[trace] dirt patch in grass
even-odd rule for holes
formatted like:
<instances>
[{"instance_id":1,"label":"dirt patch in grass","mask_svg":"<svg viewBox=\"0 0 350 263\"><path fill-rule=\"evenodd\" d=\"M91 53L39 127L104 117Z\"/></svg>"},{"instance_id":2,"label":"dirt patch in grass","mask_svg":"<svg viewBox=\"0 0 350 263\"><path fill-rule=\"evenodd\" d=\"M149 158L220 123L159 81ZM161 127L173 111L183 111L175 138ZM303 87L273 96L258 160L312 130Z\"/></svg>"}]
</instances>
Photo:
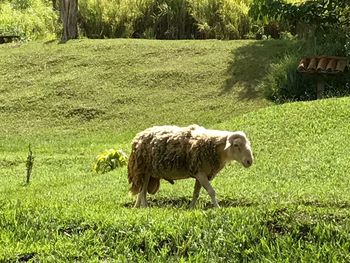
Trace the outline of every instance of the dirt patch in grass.
<instances>
[{"instance_id":1,"label":"dirt patch in grass","mask_svg":"<svg viewBox=\"0 0 350 263\"><path fill-rule=\"evenodd\" d=\"M126 97L120 97L122 98L117 98L114 100L112 102L113 105L118 105L131 104L135 102L135 99L134 98Z\"/></svg>"},{"instance_id":2,"label":"dirt patch in grass","mask_svg":"<svg viewBox=\"0 0 350 263\"><path fill-rule=\"evenodd\" d=\"M65 117L70 118L75 117L80 119L81 120L85 121L89 121L99 117L102 115L104 115L104 111L100 110L100 109L84 107L79 107L68 110L67 113L66 111Z\"/></svg>"},{"instance_id":3,"label":"dirt patch in grass","mask_svg":"<svg viewBox=\"0 0 350 263\"><path fill-rule=\"evenodd\" d=\"M14 258L7 259L4 261L0 261L3 262L13 263L18 262L26 262L30 261L31 262L35 262L35 256L38 254L34 252L30 252L28 253L19 254L18 256Z\"/></svg>"},{"instance_id":4,"label":"dirt patch in grass","mask_svg":"<svg viewBox=\"0 0 350 263\"><path fill-rule=\"evenodd\" d=\"M67 87L62 87L58 88L55 92L55 95L59 97L64 98L70 99L75 97L76 95L74 91L74 90L71 89Z\"/></svg>"},{"instance_id":5,"label":"dirt patch in grass","mask_svg":"<svg viewBox=\"0 0 350 263\"><path fill-rule=\"evenodd\" d=\"M20 160L18 161L4 159L0 159L0 167L6 168L10 168L18 165L22 162ZM24 161L23 162L24 164Z\"/></svg>"}]
</instances>

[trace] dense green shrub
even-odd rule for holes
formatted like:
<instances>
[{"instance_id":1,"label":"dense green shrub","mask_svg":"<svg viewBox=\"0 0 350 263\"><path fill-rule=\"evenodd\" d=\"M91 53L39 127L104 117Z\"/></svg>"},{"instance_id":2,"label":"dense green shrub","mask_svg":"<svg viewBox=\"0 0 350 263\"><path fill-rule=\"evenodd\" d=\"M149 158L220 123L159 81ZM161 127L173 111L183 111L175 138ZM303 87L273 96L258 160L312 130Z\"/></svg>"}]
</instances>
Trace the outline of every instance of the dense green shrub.
<instances>
[{"instance_id":1,"label":"dense green shrub","mask_svg":"<svg viewBox=\"0 0 350 263\"><path fill-rule=\"evenodd\" d=\"M208 38L231 39L243 38L250 31L250 24L248 15L249 5L249 0L141 0L82 0L79 2L80 12L80 23L81 31L88 37L96 38L113 37L135 37L165 39L195 39Z\"/></svg>"},{"instance_id":2,"label":"dense green shrub","mask_svg":"<svg viewBox=\"0 0 350 263\"><path fill-rule=\"evenodd\" d=\"M316 95L315 85L313 83L311 79L304 78L301 74L297 72L297 68L300 56L295 52L286 55L279 61L270 65L270 69L263 82L261 85L262 90L265 96L270 99L280 103L288 101L299 100L307 100L315 97Z\"/></svg>"},{"instance_id":3,"label":"dense green shrub","mask_svg":"<svg viewBox=\"0 0 350 263\"><path fill-rule=\"evenodd\" d=\"M249 1L245 0L190 0L190 5L191 13L195 20L199 30L201 33L203 38L235 39L243 38L247 34L249 33L250 27L250 21L248 16L249 6Z\"/></svg>"},{"instance_id":4,"label":"dense green shrub","mask_svg":"<svg viewBox=\"0 0 350 263\"><path fill-rule=\"evenodd\" d=\"M187 0L158 0L152 2L151 8L147 11L144 17L140 18L137 22L135 26L135 32L139 34L140 37L147 37L161 39L183 39L196 38L197 32L195 25L195 21L189 12L189 8Z\"/></svg>"},{"instance_id":5,"label":"dense green shrub","mask_svg":"<svg viewBox=\"0 0 350 263\"><path fill-rule=\"evenodd\" d=\"M89 37L93 38L116 37L131 37L134 30L134 24L139 18L144 16L151 5L152 0L145 0L141 1L133 0L81 0L79 3L79 22L82 33Z\"/></svg>"},{"instance_id":6,"label":"dense green shrub","mask_svg":"<svg viewBox=\"0 0 350 263\"><path fill-rule=\"evenodd\" d=\"M93 170L97 173L106 173L120 167L127 165L128 158L126 154L121 150L115 149L108 149L110 150L106 150L98 155L96 159L96 161L93 167Z\"/></svg>"},{"instance_id":7,"label":"dense green shrub","mask_svg":"<svg viewBox=\"0 0 350 263\"><path fill-rule=\"evenodd\" d=\"M55 37L58 31L59 31L58 14L53 10L51 2L42 0L9 0L0 2L0 34L13 34L21 36L22 39L31 39L50 38Z\"/></svg>"}]
</instances>

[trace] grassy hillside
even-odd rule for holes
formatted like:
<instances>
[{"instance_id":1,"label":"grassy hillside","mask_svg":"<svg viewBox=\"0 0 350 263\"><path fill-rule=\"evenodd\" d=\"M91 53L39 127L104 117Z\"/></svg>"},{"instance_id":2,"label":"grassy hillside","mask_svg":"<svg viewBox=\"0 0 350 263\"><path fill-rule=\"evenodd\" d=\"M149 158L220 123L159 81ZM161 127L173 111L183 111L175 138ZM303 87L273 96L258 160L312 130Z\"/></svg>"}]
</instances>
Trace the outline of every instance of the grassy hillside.
<instances>
[{"instance_id":1,"label":"grassy hillside","mask_svg":"<svg viewBox=\"0 0 350 263\"><path fill-rule=\"evenodd\" d=\"M313 261L318 262L349 261L350 235L349 206L350 134L350 98L334 99L274 106L262 98L254 88L264 75L265 64L277 58L288 46L282 42L250 42L190 41L168 42L123 40L94 41L82 40L65 45L33 43L18 47L6 45L0 47L0 175L0 260L5 262L31 258L35 261L127 262L188 261L196 262L279 261ZM159 193L151 198L151 209L130 209L134 201L129 195L125 168L101 175L90 172L95 155L105 148L119 146L129 152L130 140L136 132L151 124L180 124L197 123L215 128L246 131L251 139L256 159L255 165L250 169L245 169L236 164L226 167L213 182L222 208L217 210L209 209L210 201L206 193L202 191L197 210L188 210L194 182L189 180L178 181L173 185L163 182ZM23 185L28 142L32 144L35 155L32 183L27 186Z\"/></svg>"},{"instance_id":2,"label":"grassy hillside","mask_svg":"<svg viewBox=\"0 0 350 263\"><path fill-rule=\"evenodd\" d=\"M137 40L106 40L100 41L83 40L61 45L54 43L32 43L17 47L5 45L0 47L1 60L0 65L1 87L0 102L2 114L11 119L11 126L14 130L23 129L23 119L29 119L36 122L35 129L42 128L46 131L48 122L51 126L76 126L77 120L82 127L101 129L108 122L112 130L134 130L158 123L188 123L197 122L208 125L224 121L228 118L268 105L256 92L256 85L263 76L269 63L290 47L289 42L264 42L242 41L231 42L213 41L170 41L164 42ZM30 126L27 131L34 131Z\"/></svg>"}]
</instances>

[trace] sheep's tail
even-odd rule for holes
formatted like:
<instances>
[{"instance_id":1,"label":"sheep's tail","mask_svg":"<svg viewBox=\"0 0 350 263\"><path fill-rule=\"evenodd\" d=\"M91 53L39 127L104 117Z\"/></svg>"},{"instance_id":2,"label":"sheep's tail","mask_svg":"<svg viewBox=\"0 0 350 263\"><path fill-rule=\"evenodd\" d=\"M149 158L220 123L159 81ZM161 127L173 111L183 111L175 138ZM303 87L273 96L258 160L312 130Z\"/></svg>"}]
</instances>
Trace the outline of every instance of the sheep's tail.
<instances>
[{"instance_id":1,"label":"sheep's tail","mask_svg":"<svg viewBox=\"0 0 350 263\"><path fill-rule=\"evenodd\" d=\"M135 195L141 192L144 179L145 175L141 172L139 170L137 166L137 161L136 157L134 153L133 152L130 156L128 166L128 180L131 185L130 189L129 190L132 195ZM158 178L150 177L149 182L147 188L147 192L151 194L154 194L159 190L160 186L160 179Z\"/></svg>"},{"instance_id":2,"label":"sheep's tail","mask_svg":"<svg viewBox=\"0 0 350 263\"><path fill-rule=\"evenodd\" d=\"M144 156L140 153L142 149L137 147L137 142L132 143L132 149L128 164L128 180L131 185L129 190L131 194L135 195L141 192L146 175L148 175L147 172L148 163ZM151 194L155 194L159 190L160 184L160 179L158 178L150 177L149 182L147 186L147 192Z\"/></svg>"},{"instance_id":3,"label":"sheep's tail","mask_svg":"<svg viewBox=\"0 0 350 263\"><path fill-rule=\"evenodd\" d=\"M137 165L137 159L136 155L134 151L133 150L129 158L128 167L128 180L130 185L131 183L131 186L129 190L132 195L136 195L137 194L141 191L143 182L143 174L141 173L140 172Z\"/></svg>"}]
</instances>

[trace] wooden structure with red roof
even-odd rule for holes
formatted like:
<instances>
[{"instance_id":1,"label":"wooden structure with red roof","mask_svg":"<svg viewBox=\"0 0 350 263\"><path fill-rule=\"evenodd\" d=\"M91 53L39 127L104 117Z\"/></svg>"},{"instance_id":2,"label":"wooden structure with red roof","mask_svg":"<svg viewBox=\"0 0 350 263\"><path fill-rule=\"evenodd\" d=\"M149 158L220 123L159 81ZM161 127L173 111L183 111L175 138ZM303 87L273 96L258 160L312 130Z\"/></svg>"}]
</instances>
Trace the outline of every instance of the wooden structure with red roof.
<instances>
[{"instance_id":1,"label":"wooden structure with red roof","mask_svg":"<svg viewBox=\"0 0 350 263\"><path fill-rule=\"evenodd\" d=\"M301 60L297 69L301 73L308 74L316 77L317 81L317 99L322 98L323 94L325 81L324 78L325 75L338 75L344 73L348 67L348 63L346 57L326 56L315 56L311 57L306 57Z\"/></svg>"}]
</instances>

